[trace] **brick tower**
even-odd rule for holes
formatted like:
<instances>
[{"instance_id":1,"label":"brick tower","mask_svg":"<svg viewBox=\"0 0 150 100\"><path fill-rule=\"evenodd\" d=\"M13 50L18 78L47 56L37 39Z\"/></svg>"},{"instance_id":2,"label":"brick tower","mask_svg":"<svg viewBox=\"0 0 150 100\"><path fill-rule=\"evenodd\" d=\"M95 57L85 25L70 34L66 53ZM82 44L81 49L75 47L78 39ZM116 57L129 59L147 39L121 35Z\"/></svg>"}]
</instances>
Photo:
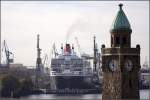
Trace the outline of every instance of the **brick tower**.
<instances>
[{"instance_id":1,"label":"brick tower","mask_svg":"<svg viewBox=\"0 0 150 100\"><path fill-rule=\"evenodd\" d=\"M102 60L103 80L103 85L102 98L103 100L120 99L139 99L139 80L140 60L140 45L136 45L136 48L131 48L131 36L132 30L130 26L130 24L122 8L123 4L119 4L119 10L115 19L112 25L112 27L110 31L111 35L111 47L109 48L105 48L105 45L102 45L101 51L102 53Z\"/></svg>"}]
</instances>

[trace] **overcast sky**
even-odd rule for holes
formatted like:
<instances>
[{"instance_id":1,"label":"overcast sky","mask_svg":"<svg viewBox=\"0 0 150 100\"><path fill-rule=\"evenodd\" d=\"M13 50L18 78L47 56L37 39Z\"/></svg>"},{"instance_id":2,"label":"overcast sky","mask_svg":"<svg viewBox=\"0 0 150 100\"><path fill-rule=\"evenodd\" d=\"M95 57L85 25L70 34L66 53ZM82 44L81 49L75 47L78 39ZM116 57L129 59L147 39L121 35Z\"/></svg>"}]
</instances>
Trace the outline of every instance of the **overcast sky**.
<instances>
[{"instance_id":1,"label":"overcast sky","mask_svg":"<svg viewBox=\"0 0 150 100\"><path fill-rule=\"evenodd\" d=\"M14 53L14 57L15 63L22 63L29 66L35 66L36 60L36 55L37 53L36 48L36 44L37 34L40 34L40 46L42 50L42 56L43 58L46 52L50 55L53 43L55 43L58 50L59 51L62 42L64 45L67 39L67 42L75 45L75 49L76 47L75 37L77 37L81 48L81 52L86 52L84 53L92 54L93 46L93 36L96 35L96 40L98 44L99 50L102 44L106 44L106 47L110 47L110 33L109 31L114 18L119 10L118 6L119 2L124 4L123 9L125 13L129 20L131 27L133 31L131 37L131 46L136 48L136 44L140 44L141 48L141 65L145 60L145 56L149 57L149 5L148 1L127 1L123 2L115 1L73 1L49 1L51 2L43 1L28 1L30 2L24 1L1 1L1 29L2 41L5 39L7 42L9 49Z\"/></svg>"}]
</instances>

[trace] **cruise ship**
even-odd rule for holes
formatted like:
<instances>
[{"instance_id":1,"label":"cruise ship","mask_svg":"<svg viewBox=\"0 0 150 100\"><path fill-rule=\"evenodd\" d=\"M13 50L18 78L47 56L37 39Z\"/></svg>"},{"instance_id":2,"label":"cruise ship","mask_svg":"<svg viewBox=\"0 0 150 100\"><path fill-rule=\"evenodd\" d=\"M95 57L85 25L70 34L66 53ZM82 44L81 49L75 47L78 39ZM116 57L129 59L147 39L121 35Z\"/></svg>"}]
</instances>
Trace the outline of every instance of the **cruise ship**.
<instances>
[{"instance_id":1,"label":"cruise ship","mask_svg":"<svg viewBox=\"0 0 150 100\"><path fill-rule=\"evenodd\" d=\"M51 59L51 67L50 71L51 81L51 88L52 90L63 89L90 89L94 88L94 84L92 82L92 76L93 74L91 66L90 61L87 60L82 57L77 56L76 52L74 50L74 46L70 46L70 44L66 44L63 48L63 46L61 46L61 54L58 54L58 56Z\"/></svg>"}]
</instances>

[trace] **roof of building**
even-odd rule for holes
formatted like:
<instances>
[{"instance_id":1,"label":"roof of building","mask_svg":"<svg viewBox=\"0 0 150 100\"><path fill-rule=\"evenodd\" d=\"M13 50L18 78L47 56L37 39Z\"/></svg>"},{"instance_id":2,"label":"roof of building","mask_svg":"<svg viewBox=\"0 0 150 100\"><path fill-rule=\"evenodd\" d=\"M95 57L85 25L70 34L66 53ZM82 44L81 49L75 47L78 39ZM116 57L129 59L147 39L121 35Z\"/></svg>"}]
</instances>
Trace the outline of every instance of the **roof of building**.
<instances>
[{"instance_id":1,"label":"roof of building","mask_svg":"<svg viewBox=\"0 0 150 100\"><path fill-rule=\"evenodd\" d=\"M123 4L119 4L119 10L112 24L111 30L109 31L114 32L122 30L125 30L129 32L133 31L131 29L131 28L130 24L122 8Z\"/></svg>"}]
</instances>

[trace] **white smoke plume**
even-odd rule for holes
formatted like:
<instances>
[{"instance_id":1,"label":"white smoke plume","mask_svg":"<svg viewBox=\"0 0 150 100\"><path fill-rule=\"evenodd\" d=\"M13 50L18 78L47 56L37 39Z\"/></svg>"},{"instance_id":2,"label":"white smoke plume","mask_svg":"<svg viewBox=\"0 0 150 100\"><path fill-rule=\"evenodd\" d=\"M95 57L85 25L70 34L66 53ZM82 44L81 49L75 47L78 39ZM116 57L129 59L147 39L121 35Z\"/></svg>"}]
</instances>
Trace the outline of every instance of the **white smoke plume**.
<instances>
[{"instance_id":1,"label":"white smoke plume","mask_svg":"<svg viewBox=\"0 0 150 100\"><path fill-rule=\"evenodd\" d=\"M93 30L94 25L93 27L93 21L92 23L91 19L87 18L80 18L78 19L72 24L67 32L66 37L66 43L67 43L71 35L76 34L76 32L83 33L91 33L91 34L96 31Z\"/></svg>"}]
</instances>

